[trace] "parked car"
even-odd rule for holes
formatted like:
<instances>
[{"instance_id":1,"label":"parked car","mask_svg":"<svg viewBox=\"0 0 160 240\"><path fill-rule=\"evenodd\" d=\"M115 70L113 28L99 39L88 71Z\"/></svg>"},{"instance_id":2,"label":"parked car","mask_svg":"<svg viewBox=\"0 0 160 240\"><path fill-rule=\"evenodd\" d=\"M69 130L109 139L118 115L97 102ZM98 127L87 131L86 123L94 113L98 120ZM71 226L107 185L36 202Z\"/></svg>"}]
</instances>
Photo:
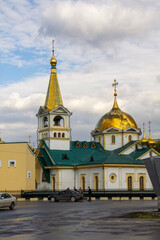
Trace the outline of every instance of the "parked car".
<instances>
[{"instance_id":1,"label":"parked car","mask_svg":"<svg viewBox=\"0 0 160 240\"><path fill-rule=\"evenodd\" d=\"M0 208L2 208L9 207L11 211L12 210L13 210L16 204L16 197L15 197L8 193L0 193Z\"/></svg>"},{"instance_id":2,"label":"parked car","mask_svg":"<svg viewBox=\"0 0 160 240\"><path fill-rule=\"evenodd\" d=\"M83 198L84 198L82 193L77 192L79 191L68 190L64 190L66 191L62 191L56 194L49 195L48 198L49 201L54 202L62 200L70 201L74 202L76 201L83 200Z\"/></svg>"}]
</instances>

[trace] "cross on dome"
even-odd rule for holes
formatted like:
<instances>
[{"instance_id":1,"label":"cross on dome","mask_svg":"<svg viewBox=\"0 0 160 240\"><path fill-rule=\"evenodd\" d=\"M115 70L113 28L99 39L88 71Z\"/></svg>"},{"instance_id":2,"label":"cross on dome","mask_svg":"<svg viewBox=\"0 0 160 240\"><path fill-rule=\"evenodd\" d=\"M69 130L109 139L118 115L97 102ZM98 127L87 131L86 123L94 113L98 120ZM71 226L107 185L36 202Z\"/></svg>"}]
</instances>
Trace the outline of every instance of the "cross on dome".
<instances>
[{"instance_id":1,"label":"cross on dome","mask_svg":"<svg viewBox=\"0 0 160 240\"><path fill-rule=\"evenodd\" d=\"M112 85L114 88L114 95L117 96L117 92L115 91L117 91L116 87L118 84L119 83L115 80L117 79L115 79L113 84Z\"/></svg>"}]
</instances>

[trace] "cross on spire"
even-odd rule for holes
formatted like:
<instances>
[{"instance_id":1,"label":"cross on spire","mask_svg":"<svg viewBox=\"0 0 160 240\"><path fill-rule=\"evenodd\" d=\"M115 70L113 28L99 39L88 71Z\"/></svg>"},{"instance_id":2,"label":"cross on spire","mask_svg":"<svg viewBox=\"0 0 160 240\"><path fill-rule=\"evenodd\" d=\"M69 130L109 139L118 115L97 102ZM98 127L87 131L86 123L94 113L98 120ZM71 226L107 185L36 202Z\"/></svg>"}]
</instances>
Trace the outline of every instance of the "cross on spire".
<instances>
[{"instance_id":1,"label":"cross on spire","mask_svg":"<svg viewBox=\"0 0 160 240\"><path fill-rule=\"evenodd\" d=\"M52 51L54 54L54 42L55 42L53 38L52 43Z\"/></svg>"},{"instance_id":2,"label":"cross on spire","mask_svg":"<svg viewBox=\"0 0 160 240\"><path fill-rule=\"evenodd\" d=\"M113 84L112 85L114 88L114 95L117 96L117 92L115 91L117 91L116 87L118 84L119 83L115 80L117 79L115 79Z\"/></svg>"}]
</instances>

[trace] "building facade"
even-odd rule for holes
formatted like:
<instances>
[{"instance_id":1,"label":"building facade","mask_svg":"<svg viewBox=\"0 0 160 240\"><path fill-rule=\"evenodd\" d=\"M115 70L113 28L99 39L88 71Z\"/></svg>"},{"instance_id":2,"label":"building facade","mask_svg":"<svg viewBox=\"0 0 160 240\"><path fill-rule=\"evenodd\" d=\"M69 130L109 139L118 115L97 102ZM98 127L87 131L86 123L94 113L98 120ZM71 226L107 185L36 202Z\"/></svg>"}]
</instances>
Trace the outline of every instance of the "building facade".
<instances>
[{"instance_id":1,"label":"building facade","mask_svg":"<svg viewBox=\"0 0 160 240\"><path fill-rule=\"evenodd\" d=\"M0 191L10 191L15 192L13 191L30 190L35 190L35 157L33 152L28 143L24 142L16 143L8 143L0 141Z\"/></svg>"},{"instance_id":2,"label":"building facade","mask_svg":"<svg viewBox=\"0 0 160 240\"><path fill-rule=\"evenodd\" d=\"M124 190L143 190L152 189L152 185L145 166L143 159L152 156L157 156L159 153L154 150L149 142L145 137L145 131L143 131L143 138L139 140L141 132L133 118L128 114L120 110L118 106L116 87L118 83L115 80L113 84L114 90L114 102L113 107L110 112L106 113L98 122L95 128L91 133L95 141L87 142L71 141L70 126L70 120L71 112L63 106L57 75L56 68L57 61L56 61L53 49L53 55L50 62L51 66L51 75L44 105L40 107L37 115L38 119L38 137L39 145L36 152L36 181L38 189L61 190L74 187L78 189L86 190L89 186L95 190L105 189Z\"/></svg>"}]
</instances>

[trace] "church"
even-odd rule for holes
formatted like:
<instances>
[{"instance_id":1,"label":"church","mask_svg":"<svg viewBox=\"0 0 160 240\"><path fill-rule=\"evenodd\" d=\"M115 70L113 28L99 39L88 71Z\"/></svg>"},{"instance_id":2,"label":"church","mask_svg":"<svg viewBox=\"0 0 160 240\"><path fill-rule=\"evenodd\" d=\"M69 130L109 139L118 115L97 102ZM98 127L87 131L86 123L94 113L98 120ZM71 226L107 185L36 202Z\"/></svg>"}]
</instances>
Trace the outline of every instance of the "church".
<instances>
[{"instance_id":1,"label":"church","mask_svg":"<svg viewBox=\"0 0 160 240\"><path fill-rule=\"evenodd\" d=\"M87 190L89 185L94 190L145 190L153 189L147 170L144 163L143 159L160 154L152 148L155 143L151 136L151 131L149 125L149 138L145 138L145 129L143 124L143 136L140 140L141 131L136 122L129 114L124 112L119 108L117 98L117 80L112 84L114 88L114 100L112 109L107 113L102 116L91 133L93 141L72 141L71 137L70 118L72 114L63 104L58 80L56 67L57 61L52 48L53 55L50 61L51 67L51 72L44 106L40 106L39 110L36 116L38 117L38 147L36 153L36 185L38 190L48 190L59 191L67 188Z\"/></svg>"}]
</instances>

